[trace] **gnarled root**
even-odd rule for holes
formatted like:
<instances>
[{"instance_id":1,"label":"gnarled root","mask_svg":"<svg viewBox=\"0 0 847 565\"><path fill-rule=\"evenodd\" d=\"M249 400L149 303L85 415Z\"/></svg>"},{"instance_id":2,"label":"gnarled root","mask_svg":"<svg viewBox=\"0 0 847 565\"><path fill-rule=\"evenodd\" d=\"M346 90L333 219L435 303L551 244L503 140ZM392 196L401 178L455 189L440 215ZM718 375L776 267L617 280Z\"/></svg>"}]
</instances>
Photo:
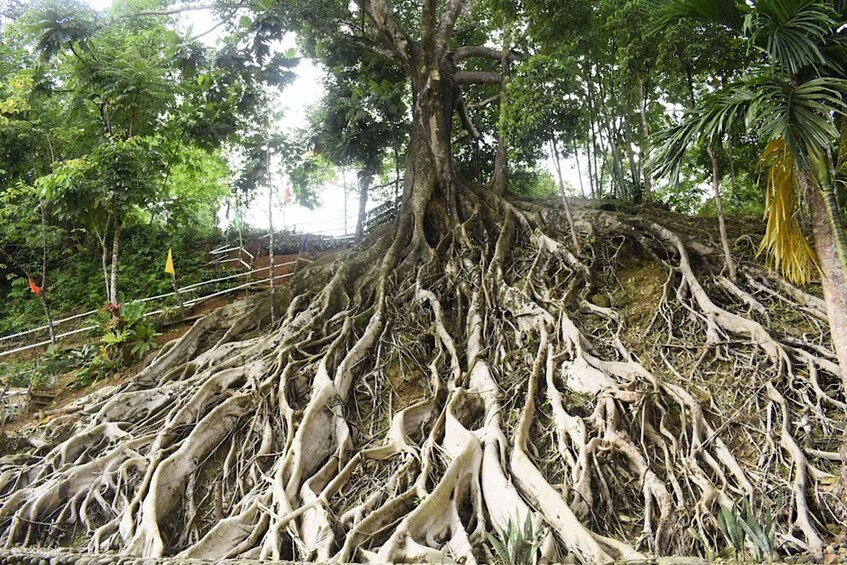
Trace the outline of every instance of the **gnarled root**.
<instances>
[{"instance_id":1,"label":"gnarled root","mask_svg":"<svg viewBox=\"0 0 847 565\"><path fill-rule=\"evenodd\" d=\"M418 227L424 212L400 222L396 235L326 268L306 269L279 300L284 319L261 336L254 331L269 320L267 296L241 302L202 319L131 382L33 431L35 449L28 458L5 459L0 470L0 517L5 545L47 545L64 542L78 529L88 532L90 552L115 551L141 556L230 557L332 561L491 561L488 534L504 539L529 522L545 560L587 563L714 550L723 544L715 518L717 509L743 499L772 510L784 550L819 548L829 534L820 524L840 523L845 509L826 489L841 461L836 446L844 425L845 400L818 299L741 263L741 276L733 282L711 272L709 252L661 222L576 208L575 226L591 234L578 257L568 248L557 212L531 203L509 202L478 190L462 189L459 200L460 224L432 243ZM638 264L663 280L649 297L651 318L633 335L632 310L592 299L597 293L618 296Z\"/></svg>"}]
</instances>

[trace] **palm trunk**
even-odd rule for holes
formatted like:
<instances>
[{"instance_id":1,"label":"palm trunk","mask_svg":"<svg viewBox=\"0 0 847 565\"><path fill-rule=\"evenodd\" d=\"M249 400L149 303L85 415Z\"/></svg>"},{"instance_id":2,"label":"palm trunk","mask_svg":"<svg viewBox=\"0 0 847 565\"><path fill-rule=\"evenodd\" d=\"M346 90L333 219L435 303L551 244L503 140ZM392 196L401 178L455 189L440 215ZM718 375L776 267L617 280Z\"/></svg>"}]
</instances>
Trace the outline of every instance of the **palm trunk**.
<instances>
[{"instance_id":1,"label":"palm trunk","mask_svg":"<svg viewBox=\"0 0 847 565\"><path fill-rule=\"evenodd\" d=\"M847 391L847 277L839 259L837 233L833 228L825 195L821 190L812 187L810 203L815 247L817 253L822 274L822 283L828 315L833 348L837 357L841 373L842 389ZM847 495L847 431L846 429L841 451L842 461L842 470L839 488L841 500ZM801 189L808 189L810 176L800 174Z\"/></svg>"},{"instance_id":2,"label":"palm trunk","mask_svg":"<svg viewBox=\"0 0 847 565\"><path fill-rule=\"evenodd\" d=\"M847 274L847 239L845 235L843 224L836 204L834 190L829 182L821 190L823 203L832 232L837 255L843 275Z\"/></svg>"},{"instance_id":3,"label":"palm trunk","mask_svg":"<svg viewBox=\"0 0 847 565\"><path fill-rule=\"evenodd\" d=\"M718 216L721 241L722 246L729 277L732 281L736 279L736 268L731 253L726 227L725 219L720 191L720 176L719 163L717 157L709 143L707 150L712 166L712 184Z\"/></svg>"}]
</instances>

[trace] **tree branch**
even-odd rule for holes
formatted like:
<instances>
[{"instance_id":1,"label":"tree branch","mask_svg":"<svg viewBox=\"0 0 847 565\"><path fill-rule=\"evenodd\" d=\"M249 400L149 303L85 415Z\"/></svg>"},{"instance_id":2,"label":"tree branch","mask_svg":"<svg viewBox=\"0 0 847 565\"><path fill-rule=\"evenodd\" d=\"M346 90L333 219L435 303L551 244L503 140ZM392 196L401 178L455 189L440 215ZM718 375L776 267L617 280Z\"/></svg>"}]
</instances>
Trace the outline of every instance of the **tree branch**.
<instances>
[{"instance_id":1,"label":"tree branch","mask_svg":"<svg viewBox=\"0 0 847 565\"><path fill-rule=\"evenodd\" d=\"M385 0L356 0L359 6L368 17L381 35L389 42L392 50L403 64L410 68L410 63L415 54L416 47L414 42L402 29Z\"/></svg>"},{"instance_id":2,"label":"tree branch","mask_svg":"<svg viewBox=\"0 0 847 565\"><path fill-rule=\"evenodd\" d=\"M502 77L501 73L497 72L465 71L458 71L455 76L456 83L461 85L462 84L500 84L502 81Z\"/></svg>"},{"instance_id":3,"label":"tree branch","mask_svg":"<svg viewBox=\"0 0 847 565\"><path fill-rule=\"evenodd\" d=\"M481 135L469 115L467 106L463 98L461 96L458 101L457 109L463 126L474 139L480 139Z\"/></svg>"},{"instance_id":4,"label":"tree branch","mask_svg":"<svg viewBox=\"0 0 847 565\"><path fill-rule=\"evenodd\" d=\"M471 105L470 106L471 109L476 109L484 107L495 102L499 100L501 94L497 94L486 99Z\"/></svg>"},{"instance_id":5,"label":"tree branch","mask_svg":"<svg viewBox=\"0 0 847 565\"><path fill-rule=\"evenodd\" d=\"M340 33L339 36L342 40L377 54L395 63L402 63L397 54L394 50L364 37L362 37L347 33Z\"/></svg>"},{"instance_id":6,"label":"tree branch","mask_svg":"<svg viewBox=\"0 0 847 565\"><path fill-rule=\"evenodd\" d=\"M188 6L166 10L148 10L129 13L124 17L149 16L164 16L173 15L185 12L218 9L247 9L248 6L240 4L234 4L230 5L224 4L203 4L205 5Z\"/></svg>"},{"instance_id":7,"label":"tree branch","mask_svg":"<svg viewBox=\"0 0 847 565\"><path fill-rule=\"evenodd\" d=\"M483 46L464 46L458 47L454 50L454 60L458 62L465 59L481 57L500 60L502 56L502 50ZM525 59L525 54L515 50L510 50L509 55L509 61L514 62Z\"/></svg>"},{"instance_id":8,"label":"tree branch","mask_svg":"<svg viewBox=\"0 0 847 565\"><path fill-rule=\"evenodd\" d=\"M442 17L438 27L436 42L436 48L440 58L447 54L447 46L452 35L457 19L465 7L466 0L448 0L442 12Z\"/></svg>"}]
</instances>

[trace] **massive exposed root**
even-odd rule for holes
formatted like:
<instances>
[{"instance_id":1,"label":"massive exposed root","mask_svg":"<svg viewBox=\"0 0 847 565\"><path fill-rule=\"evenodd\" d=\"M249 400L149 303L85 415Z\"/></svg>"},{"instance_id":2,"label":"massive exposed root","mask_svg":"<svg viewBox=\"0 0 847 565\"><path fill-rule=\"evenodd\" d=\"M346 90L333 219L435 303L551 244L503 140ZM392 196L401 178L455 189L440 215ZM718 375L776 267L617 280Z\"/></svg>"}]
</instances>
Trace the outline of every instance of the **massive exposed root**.
<instances>
[{"instance_id":1,"label":"massive exposed root","mask_svg":"<svg viewBox=\"0 0 847 565\"><path fill-rule=\"evenodd\" d=\"M775 515L778 545L785 551L818 549L845 520L844 507L828 489L839 467L838 442L845 424L845 402L820 300L748 265L735 282L721 276L715 255L660 221L587 209L574 210L584 245L579 257L568 248L559 211L533 204L495 200L483 192L464 189L460 199L461 224L439 242L399 231L331 266L308 268L279 299L280 322L270 329L268 297L234 305L204 319L126 386L86 399L84 408L33 430L31 454L5 458L0 473L2 540L6 545L83 545L90 552L114 551L142 556L240 557L332 561L492 561L487 535L504 536L510 524L532 522L545 560L592 563L657 554L701 554L722 545L715 518L717 509L745 499ZM612 293L636 256L663 277L638 340L628 333L623 310L590 297Z\"/></svg>"}]
</instances>

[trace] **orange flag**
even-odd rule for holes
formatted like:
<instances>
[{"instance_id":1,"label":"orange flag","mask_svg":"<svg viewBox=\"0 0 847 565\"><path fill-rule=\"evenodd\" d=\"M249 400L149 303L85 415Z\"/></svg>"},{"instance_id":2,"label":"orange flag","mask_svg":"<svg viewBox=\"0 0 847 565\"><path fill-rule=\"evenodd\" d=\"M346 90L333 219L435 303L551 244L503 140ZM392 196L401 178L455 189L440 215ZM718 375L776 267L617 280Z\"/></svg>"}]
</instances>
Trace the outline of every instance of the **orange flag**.
<instances>
[{"instance_id":1,"label":"orange flag","mask_svg":"<svg viewBox=\"0 0 847 565\"><path fill-rule=\"evenodd\" d=\"M35 295L39 296L42 294L42 290L35 282L32 278L28 277L28 280L30 289Z\"/></svg>"}]
</instances>

